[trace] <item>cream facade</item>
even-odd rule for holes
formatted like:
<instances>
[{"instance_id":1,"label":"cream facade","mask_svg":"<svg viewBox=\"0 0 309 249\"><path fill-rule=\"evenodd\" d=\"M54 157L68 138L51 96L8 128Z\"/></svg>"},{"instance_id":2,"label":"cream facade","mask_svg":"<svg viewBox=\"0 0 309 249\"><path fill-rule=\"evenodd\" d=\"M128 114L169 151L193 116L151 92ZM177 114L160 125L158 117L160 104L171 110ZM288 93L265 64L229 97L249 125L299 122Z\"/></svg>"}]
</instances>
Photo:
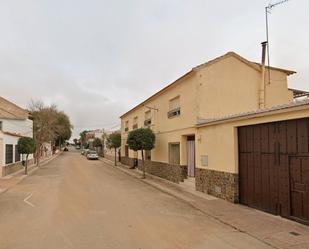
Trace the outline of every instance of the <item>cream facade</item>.
<instances>
[{"instance_id":1,"label":"cream facade","mask_svg":"<svg viewBox=\"0 0 309 249\"><path fill-rule=\"evenodd\" d=\"M183 76L126 113L121 116L121 129L122 141L121 152L122 162L129 165L134 165L134 158L137 158L137 163L141 158L141 154L128 149L126 142L128 132L136 128L149 127L153 130L156 136L156 143L146 164L148 172L176 182L183 181L187 176L196 177L196 189L206 192L210 192L215 195L231 201L236 201L237 195L238 154L237 147L237 125L233 126L229 124L217 126L217 125L201 126L201 122L228 117L241 113L255 112L287 104L293 104L293 91L288 88L287 77L295 72L278 68L265 68L260 64L248 61L234 52L230 52L222 56L194 68ZM201 189L205 177L216 179L222 179L223 184L231 185L229 192L223 185L224 191L213 183L207 183L211 188L215 188L218 192ZM207 169L207 173L201 176L201 169ZM252 119L253 124L256 119Z\"/></svg>"}]
</instances>

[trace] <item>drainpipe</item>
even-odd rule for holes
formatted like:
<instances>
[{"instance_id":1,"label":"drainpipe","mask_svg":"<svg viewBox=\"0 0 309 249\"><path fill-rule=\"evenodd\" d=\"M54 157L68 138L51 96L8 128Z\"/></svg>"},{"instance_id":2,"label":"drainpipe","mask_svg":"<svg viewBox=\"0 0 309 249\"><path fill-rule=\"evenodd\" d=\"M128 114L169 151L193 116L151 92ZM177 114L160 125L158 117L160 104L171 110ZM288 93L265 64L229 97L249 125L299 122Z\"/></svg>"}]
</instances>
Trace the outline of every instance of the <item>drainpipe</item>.
<instances>
[{"instance_id":1,"label":"drainpipe","mask_svg":"<svg viewBox=\"0 0 309 249\"><path fill-rule=\"evenodd\" d=\"M266 50L267 43L266 41L261 43L262 47L262 53L261 70L261 80L259 92L259 109L261 109L265 108L265 68Z\"/></svg>"}]
</instances>

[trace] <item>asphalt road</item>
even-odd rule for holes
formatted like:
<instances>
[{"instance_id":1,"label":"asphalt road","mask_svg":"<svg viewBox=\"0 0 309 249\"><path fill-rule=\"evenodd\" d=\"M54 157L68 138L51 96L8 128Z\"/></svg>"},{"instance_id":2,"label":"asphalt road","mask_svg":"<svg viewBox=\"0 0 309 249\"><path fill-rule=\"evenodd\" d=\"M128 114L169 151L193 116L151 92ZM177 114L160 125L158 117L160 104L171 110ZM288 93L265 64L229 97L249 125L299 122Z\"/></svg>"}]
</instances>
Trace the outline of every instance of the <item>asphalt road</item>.
<instances>
[{"instance_id":1,"label":"asphalt road","mask_svg":"<svg viewBox=\"0 0 309 249\"><path fill-rule=\"evenodd\" d=\"M69 248L102 249L167 249L246 248L270 248L261 242L211 218L179 200L160 191L100 161L88 161L77 152L66 152L5 193L0 194L0 249L33 249L65 249Z\"/></svg>"}]
</instances>

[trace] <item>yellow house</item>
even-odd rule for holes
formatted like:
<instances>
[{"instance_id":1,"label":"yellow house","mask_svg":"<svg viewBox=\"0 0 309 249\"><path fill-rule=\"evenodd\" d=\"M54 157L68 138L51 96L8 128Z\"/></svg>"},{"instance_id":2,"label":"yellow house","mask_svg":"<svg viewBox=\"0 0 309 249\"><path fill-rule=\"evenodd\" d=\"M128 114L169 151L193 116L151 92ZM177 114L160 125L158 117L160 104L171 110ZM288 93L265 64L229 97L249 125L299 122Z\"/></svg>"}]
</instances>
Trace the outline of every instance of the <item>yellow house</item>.
<instances>
[{"instance_id":1,"label":"yellow house","mask_svg":"<svg viewBox=\"0 0 309 249\"><path fill-rule=\"evenodd\" d=\"M152 151L147 153L146 171L150 173L178 183L189 177L195 177L196 186L197 190L203 191L233 202L239 202L238 151L237 128L240 124L236 123L220 124L236 115L240 116L246 113L258 114L263 116L264 112L259 111L268 110L267 114L272 113L277 109L270 109L278 106L287 105L294 110L293 95L306 93L288 88L287 77L296 72L279 68L265 67L265 56L261 64L249 61L233 52L229 52L224 55L194 68L178 79L121 116L121 133L122 137L121 158L123 163L129 165L140 164L141 154L128 149L126 142L128 132L136 128L149 127L153 130L156 136L156 142L155 147ZM265 43L263 44L263 50L265 55ZM266 117L264 121L273 119ZM220 122L219 126L213 121ZM246 118L252 117L249 114Z\"/></svg>"}]
</instances>

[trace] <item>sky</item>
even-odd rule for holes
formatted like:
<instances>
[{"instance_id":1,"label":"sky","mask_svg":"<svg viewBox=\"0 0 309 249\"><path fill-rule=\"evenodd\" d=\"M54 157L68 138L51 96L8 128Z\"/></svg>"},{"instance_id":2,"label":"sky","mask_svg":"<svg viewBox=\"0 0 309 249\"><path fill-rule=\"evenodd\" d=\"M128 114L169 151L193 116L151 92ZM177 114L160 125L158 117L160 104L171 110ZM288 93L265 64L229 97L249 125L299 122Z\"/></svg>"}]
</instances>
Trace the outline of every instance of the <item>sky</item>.
<instances>
[{"instance_id":1,"label":"sky","mask_svg":"<svg viewBox=\"0 0 309 249\"><path fill-rule=\"evenodd\" d=\"M261 42L265 40L265 6L276 1L252 0L215 1L203 0L81 0L0 0L0 95L24 108L28 106L31 100L40 100L47 104L56 104L58 108L68 114L74 127L73 138L82 130L99 128L114 129L120 124L119 116L175 80L194 67L232 50L249 60L260 62L261 58ZM289 87L309 90L309 35L308 31L309 21L309 0L292 0L274 8L269 16L271 65L297 71L297 74L289 77Z\"/></svg>"}]
</instances>

